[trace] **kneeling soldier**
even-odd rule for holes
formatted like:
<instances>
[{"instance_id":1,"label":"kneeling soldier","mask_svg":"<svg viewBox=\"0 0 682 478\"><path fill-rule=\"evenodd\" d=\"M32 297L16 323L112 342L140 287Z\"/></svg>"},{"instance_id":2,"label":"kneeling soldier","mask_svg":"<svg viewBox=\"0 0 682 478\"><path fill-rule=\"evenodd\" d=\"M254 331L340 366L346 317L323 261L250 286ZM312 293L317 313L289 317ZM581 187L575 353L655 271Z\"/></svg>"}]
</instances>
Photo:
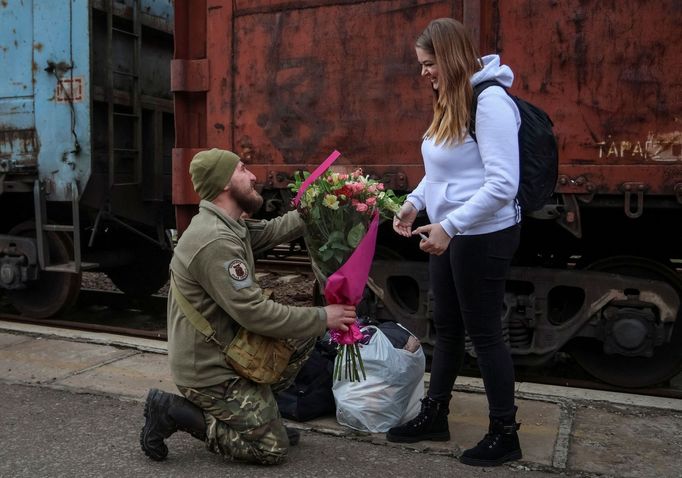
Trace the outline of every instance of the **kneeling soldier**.
<instances>
[{"instance_id":1,"label":"kneeling soldier","mask_svg":"<svg viewBox=\"0 0 682 478\"><path fill-rule=\"evenodd\" d=\"M172 377L183 397L153 389L149 392L144 409L145 422L140 440L143 451L153 460L163 460L169 452L163 440L180 429L205 442L209 450L235 460L269 464L281 463L285 459L289 445L298 442L298 434L284 427L273 393L288 387L310 352L316 337L323 335L326 328L344 330L355 321L355 306L298 307L282 305L266 298L254 277L254 251L266 250L300 236L303 232L303 222L295 210L269 221L244 220L242 216L257 212L264 198L254 189L256 178L233 152L215 149L198 153L191 162L189 169L194 188L200 198L199 211L179 240L171 262L171 290L168 297L168 352ZM259 335L288 340L295 350L280 380L274 385L259 384L240 376L226 361L221 344L230 344L240 327ZM214 334L209 341L187 315L204 317Z\"/></svg>"}]
</instances>

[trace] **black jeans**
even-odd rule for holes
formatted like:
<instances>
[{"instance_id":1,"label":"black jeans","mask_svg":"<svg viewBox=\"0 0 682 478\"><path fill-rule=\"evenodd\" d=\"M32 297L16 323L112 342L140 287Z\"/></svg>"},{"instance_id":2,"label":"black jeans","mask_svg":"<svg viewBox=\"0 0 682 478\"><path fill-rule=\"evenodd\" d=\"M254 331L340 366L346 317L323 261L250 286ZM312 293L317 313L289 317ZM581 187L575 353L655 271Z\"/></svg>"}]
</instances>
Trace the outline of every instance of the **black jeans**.
<instances>
[{"instance_id":1,"label":"black jeans","mask_svg":"<svg viewBox=\"0 0 682 478\"><path fill-rule=\"evenodd\" d=\"M434 307L433 320L437 337L433 353L430 384L428 396L435 400L448 401L456 378L463 362L465 350L465 331L469 334L475 349L488 400L490 416L498 419L514 415L514 370L510 352L503 339L501 323L506 278L512 259L520 241L520 226L516 225L503 230L487 234L453 237L447 250L440 256L430 256L430 282L434 297Z\"/></svg>"}]
</instances>

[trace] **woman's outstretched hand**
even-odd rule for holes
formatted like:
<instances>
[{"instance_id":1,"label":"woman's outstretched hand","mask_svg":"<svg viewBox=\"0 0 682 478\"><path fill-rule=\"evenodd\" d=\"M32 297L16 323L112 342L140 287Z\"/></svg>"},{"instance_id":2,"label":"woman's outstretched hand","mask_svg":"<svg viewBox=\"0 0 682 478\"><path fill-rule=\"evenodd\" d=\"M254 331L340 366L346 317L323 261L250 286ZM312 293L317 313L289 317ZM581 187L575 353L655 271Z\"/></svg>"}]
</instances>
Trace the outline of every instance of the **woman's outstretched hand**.
<instances>
[{"instance_id":1,"label":"woman's outstretched hand","mask_svg":"<svg viewBox=\"0 0 682 478\"><path fill-rule=\"evenodd\" d=\"M393 229L398 234L405 237L411 237L412 233L412 226L417 216L417 209L411 203L406 201L402 206L398 213L394 216L393 223Z\"/></svg>"}]
</instances>

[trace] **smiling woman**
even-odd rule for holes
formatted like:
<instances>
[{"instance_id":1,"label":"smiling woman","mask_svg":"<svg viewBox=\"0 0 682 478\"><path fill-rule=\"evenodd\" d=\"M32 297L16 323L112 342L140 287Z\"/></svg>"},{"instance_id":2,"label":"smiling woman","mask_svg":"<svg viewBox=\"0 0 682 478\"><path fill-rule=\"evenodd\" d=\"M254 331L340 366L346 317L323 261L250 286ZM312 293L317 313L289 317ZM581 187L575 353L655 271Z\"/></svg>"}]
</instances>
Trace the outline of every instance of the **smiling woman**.
<instances>
[{"instance_id":1,"label":"smiling woman","mask_svg":"<svg viewBox=\"0 0 682 478\"><path fill-rule=\"evenodd\" d=\"M508 66L502 65L497 54L480 57L463 24L451 18L441 18L432 21L417 39L415 49L422 76L430 80L433 93L433 119L423 137L422 147L425 175L406 200L393 222L394 231L402 236L420 235L420 250L429 254L430 283L434 301L433 322L437 331L428 392L418 416L402 425L391 428L386 436L389 441L412 442L427 440L450 440L447 417L452 388L461 368L466 334L474 344L487 394L490 419L490 431L478 445L463 452L460 460L468 465L491 466L518 459L522 456L517 433L513 362L502 333L500 313L503 309L507 275L520 238L520 215L515 199L518 188L519 161L517 135L520 122L518 109L500 86L479 95L476 122L478 144L468 133L474 85L493 80L506 87L512 86L513 74ZM430 223L413 229L417 214L425 209Z\"/></svg>"},{"instance_id":2,"label":"smiling woman","mask_svg":"<svg viewBox=\"0 0 682 478\"><path fill-rule=\"evenodd\" d=\"M416 52L417 58L421 66L421 75L426 77L431 83L434 90L438 90L438 66L436 62L435 55L419 47L416 47Z\"/></svg>"}]
</instances>

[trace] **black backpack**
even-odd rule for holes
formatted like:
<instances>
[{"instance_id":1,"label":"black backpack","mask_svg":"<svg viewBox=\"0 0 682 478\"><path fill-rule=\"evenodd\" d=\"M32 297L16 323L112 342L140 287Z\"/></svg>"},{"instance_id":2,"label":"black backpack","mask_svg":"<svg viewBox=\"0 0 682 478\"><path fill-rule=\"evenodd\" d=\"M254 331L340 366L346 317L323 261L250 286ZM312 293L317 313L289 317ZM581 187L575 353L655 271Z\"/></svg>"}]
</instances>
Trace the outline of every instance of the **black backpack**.
<instances>
[{"instance_id":1,"label":"black backpack","mask_svg":"<svg viewBox=\"0 0 682 478\"><path fill-rule=\"evenodd\" d=\"M553 123L547 114L539 108L507 92L519 109L521 120L521 124L518 134L520 173L519 189L516 197L523 213L528 213L541 209L548 201L554 191L558 176L558 151L557 142L553 132ZM475 122L478 99L479 95L487 88L491 86L499 86L505 89L498 81L486 81L476 85L470 113L470 124L469 133L476 142L475 127Z\"/></svg>"},{"instance_id":2,"label":"black backpack","mask_svg":"<svg viewBox=\"0 0 682 478\"><path fill-rule=\"evenodd\" d=\"M337 354L335 345L329 344L327 340L318 340L309 358L304 364L290 387L276 394L275 397L282 417L301 422L311 420L318 417L334 413L336 409L332 388L333 370L334 360Z\"/></svg>"}]
</instances>

